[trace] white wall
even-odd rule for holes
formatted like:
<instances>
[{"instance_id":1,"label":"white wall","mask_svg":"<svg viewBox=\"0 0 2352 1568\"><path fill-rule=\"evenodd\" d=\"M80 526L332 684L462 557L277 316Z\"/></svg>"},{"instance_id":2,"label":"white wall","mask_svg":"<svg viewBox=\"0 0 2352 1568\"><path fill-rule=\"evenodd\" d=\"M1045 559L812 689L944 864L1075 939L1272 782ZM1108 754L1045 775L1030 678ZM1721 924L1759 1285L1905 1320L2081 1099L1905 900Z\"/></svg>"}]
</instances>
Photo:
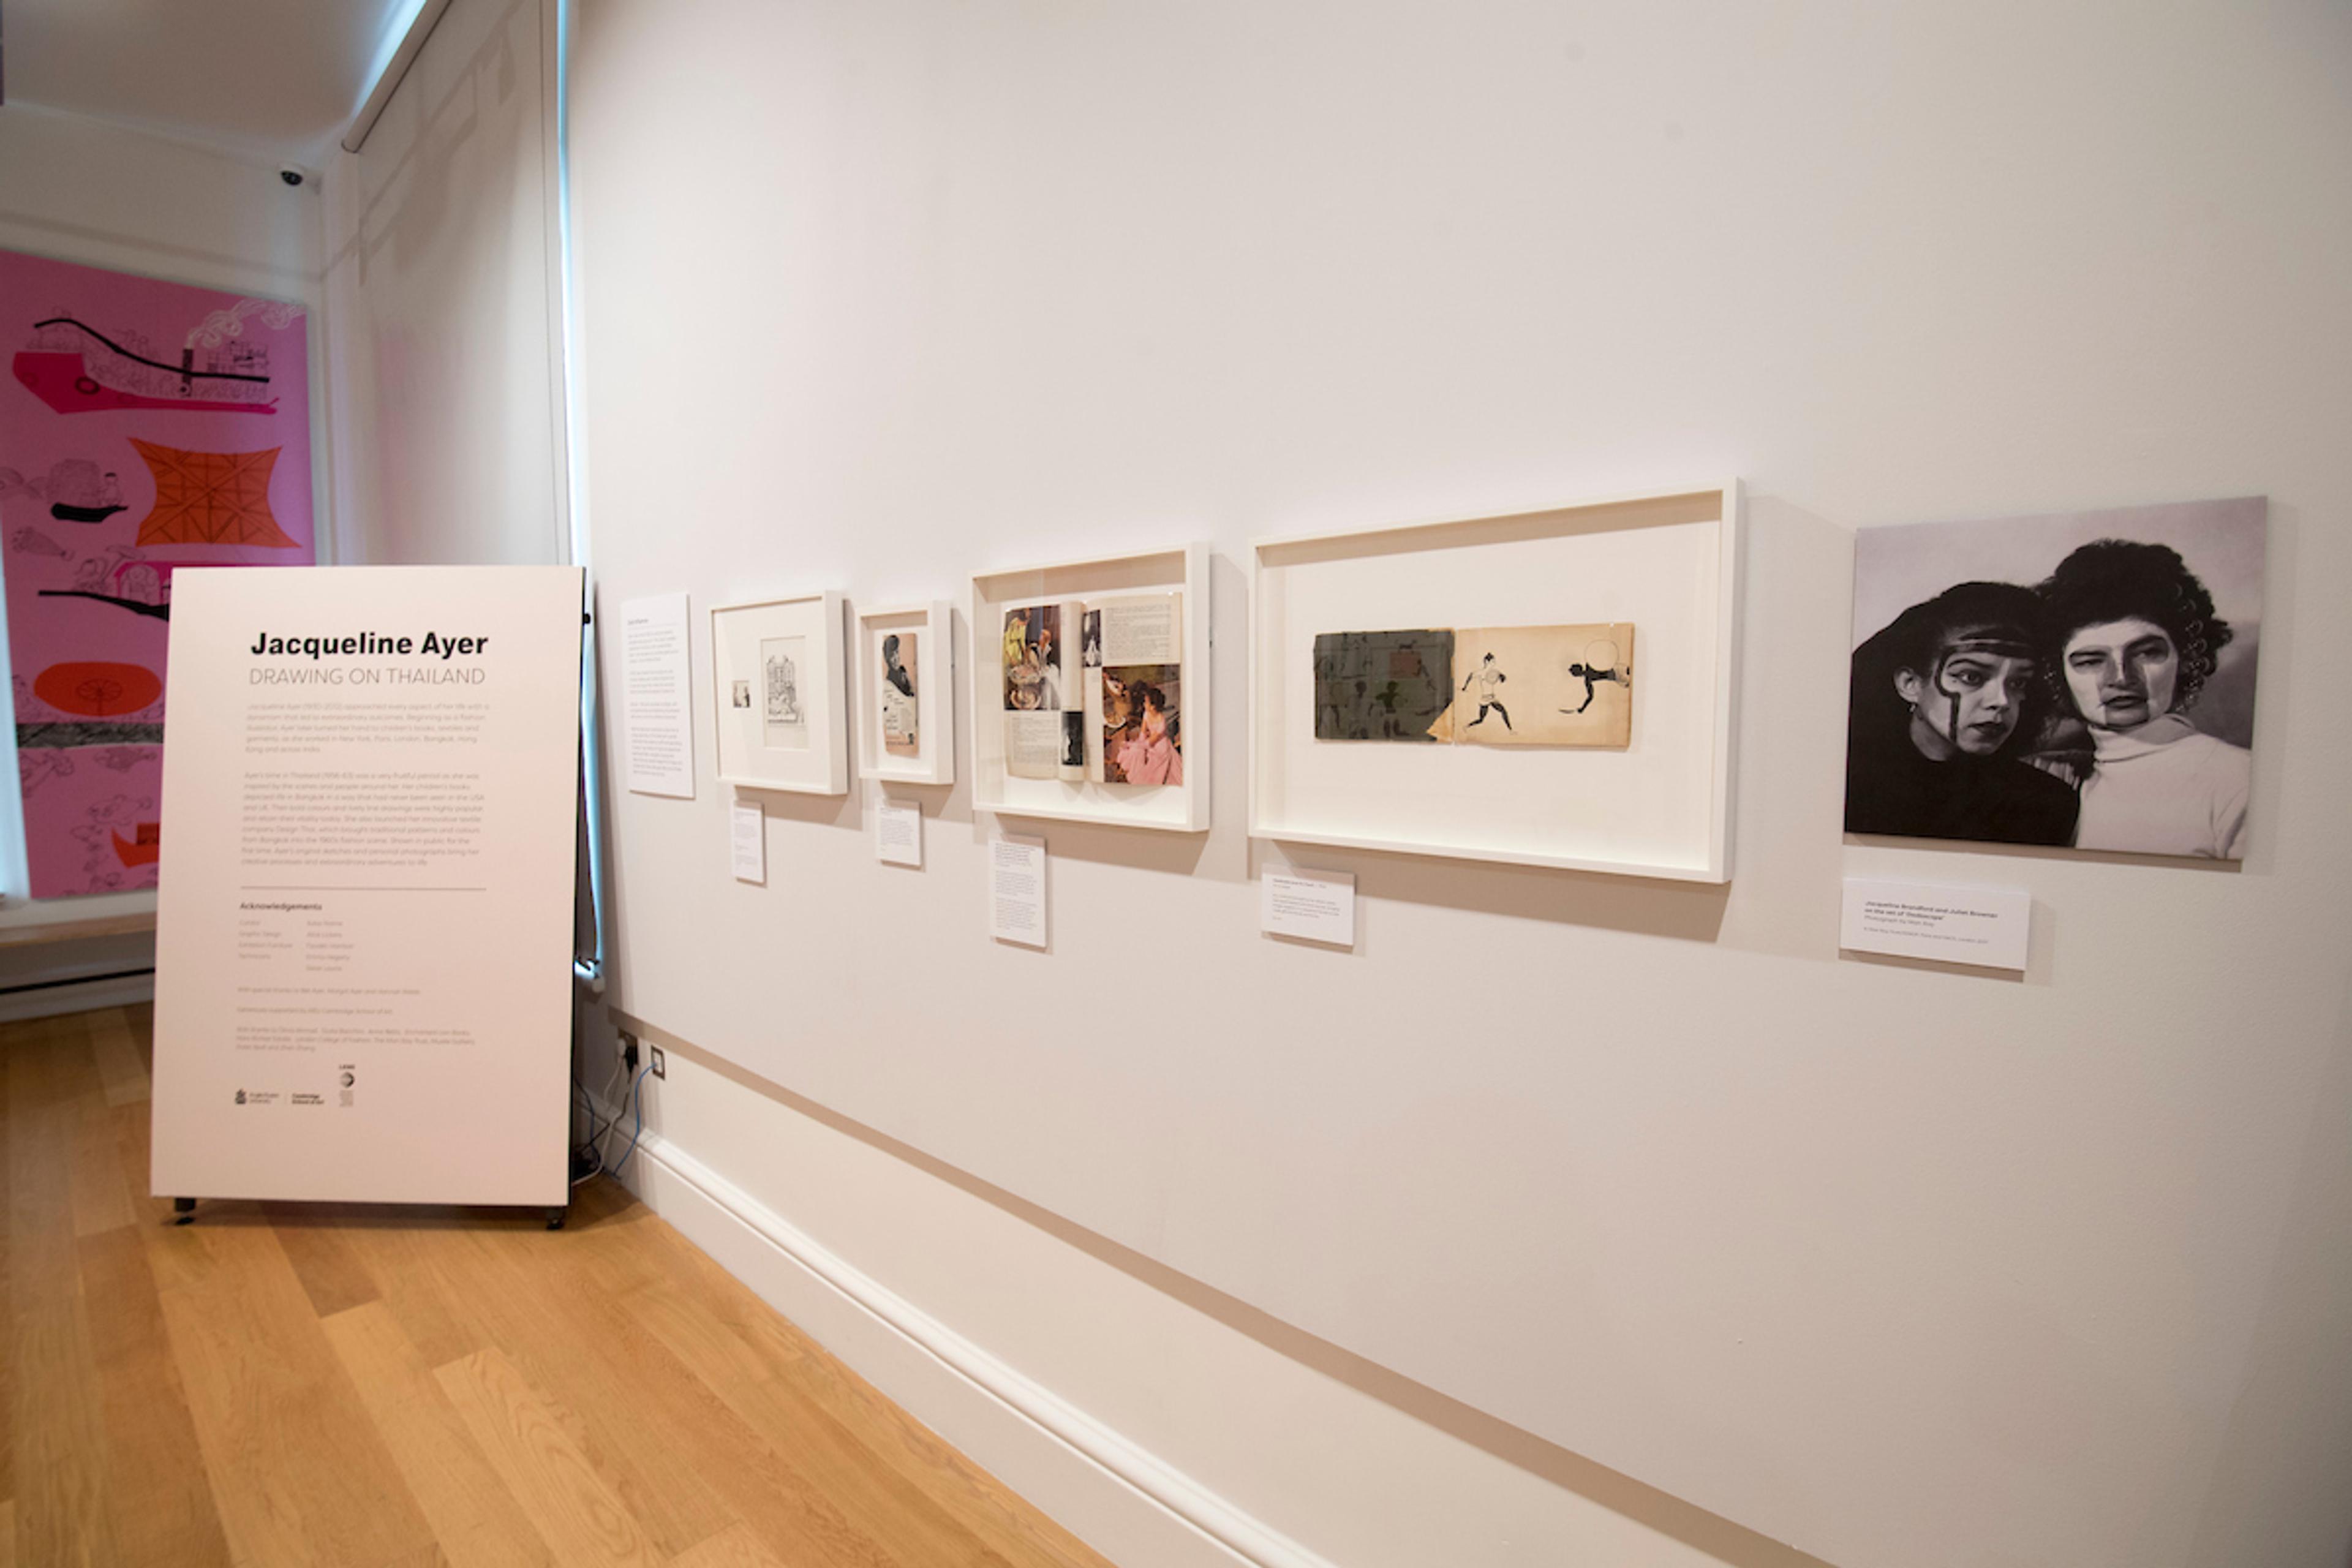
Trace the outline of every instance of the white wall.
<instances>
[{"instance_id":1,"label":"white wall","mask_svg":"<svg viewBox=\"0 0 2352 1568\"><path fill-rule=\"evenodd\" d=\"M0 109L0 245L15 249L222 289L248 289L279 298L315 301L321 245L318 185L288 188L267 159L14 101Z\"/></svg>"},{"instance_id":2,"label":"white wall","mask_svg":"<svg viewBox=\"0 0 2352 1568\"><path fill-rule=\"evenodd\" d=\"M458 0L444 13L358 155L336 151L329 173L327 281L340 468L336 510L344 560L382 563L526 563L568 560L562 418L553 67L554 0Z\"/></svg>"},{"instance_id":3,"label":"white wall","mask_svg":"<svg viewBox=\"0 0 2352 1568\"><path fill-rule=\"evenodd\" d=\"M1228 1568L1250 1561L1293 1568L1522 1568L1530 1563L1590 1563L1615 1568L1800 1568L1818 1561L1506 1426L826 1111L656 1030L643 1038L668 1048L666 1079L646 1081L646 1142L623 1171L627 1183L696 1242L907 1408L1123 1568ZM908 1326L905 1312L869 1310L740 1221L764 1209L941 1324ZM1051 1437L1006 1405L1005 1383L1034 1383L1116 1434L1108 1456ZM961 1334L999 1364L980 1374L944 1364L921 1336L926 1326ZM1141 1489L1155 1460L1205 1494L1166 1508ZM743 1195L722 1207L698 1191L714 1159ZM610 1144L614 1159L627 1148L633 1124L625 1121Z\"/></svg>"},{"instance_id":4,"label":"white wall","mask_svg":"<svg viewBox=\"0 0 2352 1568\"><path fill-rule=\"evenodd\" d=\"M2352 16L2327 4L1827 5L993 6L585 0L573 107L594 555L602 599L841 586L870 601L953 595L984 567L1209 537L1221 555L1218 828L1202 840L1055 826L1051 955L990 944L969 784L929 794L929 868L886 874L864 834L868 800L771 799L769 887L731 883L706 731L699 800L614 799L619 1005L797 1100L688 1061L655 1117L665 1136L950 1323L1301 1543L1342 1563L1769 1560L1702 1510L1843 1563L2342 1565L2352 1528L2347 973L2352 840L2336 793L2352 752L2322 673L2350 659L2352 427ZM1690 484L1733 472L1753 495L1737 878L1728 892L1341 854L1366 895L1360 951L1331 955L1259 939L1241 817L1243 563L1253 537ZM1837 833L1852 530L1884 523L2251 492L2273 500L2253 853L2241 871L1843 844ZM2038 931L2021 984L1837 957L1838 882L1858 872L2029 887ZM1682 1532L1643 1559L1595 1499ZM1508 1536L1433 1538L1507 1492ZM1485 1443L1418 1430L1427 1405Z\"/></svg>"}]
</instances>

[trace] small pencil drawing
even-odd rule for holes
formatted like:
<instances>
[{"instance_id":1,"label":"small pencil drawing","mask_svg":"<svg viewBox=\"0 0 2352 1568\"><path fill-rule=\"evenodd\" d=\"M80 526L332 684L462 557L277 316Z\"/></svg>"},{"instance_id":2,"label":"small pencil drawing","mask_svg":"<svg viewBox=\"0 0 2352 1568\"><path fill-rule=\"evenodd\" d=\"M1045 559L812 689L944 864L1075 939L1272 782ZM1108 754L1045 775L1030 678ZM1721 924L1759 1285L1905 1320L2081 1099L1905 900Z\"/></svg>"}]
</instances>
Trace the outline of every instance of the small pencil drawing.
<instances>
[{"instance_id":1,"label":"small pencil drawing","mask_svg":"<svg viewBox=\"0 0 2352 1568\"><path fill-rule=\"evenodd\" d=\"M801 684L805 660L805 637L788 637L763 639L760 646L762 744L771 747L803 749L809 744L804 695Z\"/></svg>"},{"instance_id":2,"label":"small pencil drawing","mask_svg":"<svg viewBox=\"0 0 2352 1568\"><path fill-rule=\"evenodd\" d=\"M731 706L739 710L748 710L752 706L751 684L748 679L737 679L732 681Z\"/></svg>"}]
</instances>

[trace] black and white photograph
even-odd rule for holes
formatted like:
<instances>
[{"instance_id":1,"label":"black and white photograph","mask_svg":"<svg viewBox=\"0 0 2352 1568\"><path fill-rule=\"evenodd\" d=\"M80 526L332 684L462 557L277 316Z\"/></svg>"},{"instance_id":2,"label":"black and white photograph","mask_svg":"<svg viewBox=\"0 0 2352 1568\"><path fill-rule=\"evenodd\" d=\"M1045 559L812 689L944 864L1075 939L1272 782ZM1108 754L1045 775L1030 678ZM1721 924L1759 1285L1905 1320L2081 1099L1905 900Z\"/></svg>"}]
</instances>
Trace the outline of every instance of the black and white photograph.
<instances>
[{"instance_id":1,"label":"black and white photograph","mask_svg":"<svg viewBox=\"0 0 2352 1568\"><path fill-rule=\"evenodd\" d=\"M1844 824L1849 833L1969 840L2231 860L2245 854L2267 502L2257 497L2035 517L1864 530L1857 538Z\"/></svg>"}]
</instances>

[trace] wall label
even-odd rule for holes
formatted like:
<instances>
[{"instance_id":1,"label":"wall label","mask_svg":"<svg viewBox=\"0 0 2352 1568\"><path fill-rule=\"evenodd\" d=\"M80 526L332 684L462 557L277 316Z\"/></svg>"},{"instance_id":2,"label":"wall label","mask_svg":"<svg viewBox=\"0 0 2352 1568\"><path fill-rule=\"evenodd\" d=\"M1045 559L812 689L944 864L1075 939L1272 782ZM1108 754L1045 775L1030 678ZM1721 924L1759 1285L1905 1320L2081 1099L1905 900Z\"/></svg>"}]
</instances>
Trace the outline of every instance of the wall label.
<instances>
[{"instance_id":1,"label":"wall label","mask_svg":"<svg viewBox=\"0 0 2352 1568\"><path fill-rule=\"evenodd\" d=\"M2026 890L1850 878L1845 879L1841 944L1846 950L2021 971L2026 968L2032 899Z\"/></svg>"}]
</instances>

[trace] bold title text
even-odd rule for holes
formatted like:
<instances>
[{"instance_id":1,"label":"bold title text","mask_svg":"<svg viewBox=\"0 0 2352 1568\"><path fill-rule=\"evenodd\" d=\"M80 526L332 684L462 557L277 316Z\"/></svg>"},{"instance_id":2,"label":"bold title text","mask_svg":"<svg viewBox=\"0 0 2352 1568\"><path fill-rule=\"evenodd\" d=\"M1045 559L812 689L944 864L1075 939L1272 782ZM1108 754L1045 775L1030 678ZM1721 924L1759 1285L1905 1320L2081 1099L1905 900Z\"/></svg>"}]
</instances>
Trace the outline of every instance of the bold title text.
<instances>
[{"instance_id":1,"label":"bold title text","mask_svg":"<svg viewBox=\"0 0 2352 1568\"><path fill-rule=\"evenodd\" d=\"M487 650L488 637L454 637L429 632L422 639L370 633L339 637L275 637L260 633L250 651L256 657L307 658L315 660L324 658L374 655L386 657L436 656L445 660L456 657L478 655Z\"/></svg>"}]
</instances>

